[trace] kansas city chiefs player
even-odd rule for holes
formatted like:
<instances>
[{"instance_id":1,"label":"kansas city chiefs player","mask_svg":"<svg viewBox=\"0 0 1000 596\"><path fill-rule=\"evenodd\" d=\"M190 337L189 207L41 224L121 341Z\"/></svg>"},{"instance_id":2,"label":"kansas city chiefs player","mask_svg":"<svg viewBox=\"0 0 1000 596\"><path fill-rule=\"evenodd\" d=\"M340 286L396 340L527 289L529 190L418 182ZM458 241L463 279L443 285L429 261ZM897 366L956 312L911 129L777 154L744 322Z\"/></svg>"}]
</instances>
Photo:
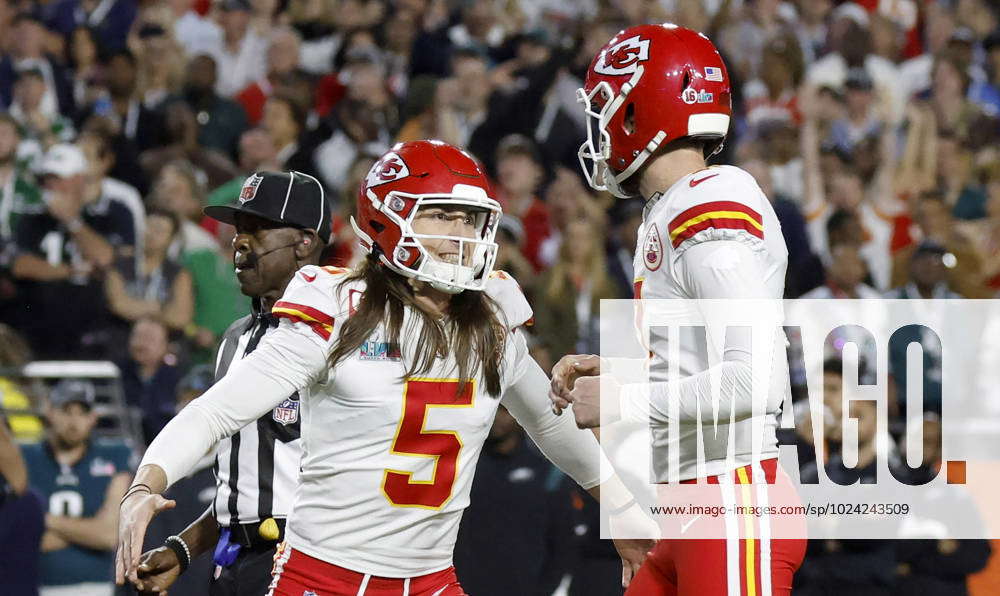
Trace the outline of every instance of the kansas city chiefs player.
<instances>
[{"instance_id":1,"label":"kansas city chiefs player","mask_svg":"<svg viewBox=\"0 0 1000 596\"><path fill-rule=\"evenodd\" d=\"M756 182L747 172L733 166L706 167L706 159L721 149L731 118L730 82L725 65L713 44L701 33L671 24L636 26L617 33L595 56L579 96L588 120L588 136L578 154L591 187L625 198L640 195L647 201L634 261L636 299L734 299L781 298L788 254L776 214ZM759 493L736 485L763 482L791 485L777 465L776 416L782 400L784 384L769 385L762 416L752 416L750 333L727 339L724 360L711 368L701 353L682 349L676 402L671 402L665 375L657 376L667 359L666 343L652 336L651 383L624 387L610 399L605 395L605 420L642 417L650 422L655 480L663 484L672 470L679 481L718 485L720 503L745 504L740 497ZM772 540L768 517L746 520L726 516L717 527L725 539L692 540L662 539L626 593L645 596L671 595L726 596L790 594L793 574L801 562L806 541L798 539ZM573 413L581 428L599 425L599 358L576 355L563 358L554 368L551 398L556 412L572 403ZM698 421L713 421L711 376L721 377L722 412L735 412L699 445ZM679 469L668 469L668 425L678 436ZM776 338L775 379L783 380L784 341ZM733 432L736 456L728 456L726 439ZM698 470L699 448L704 448L703 473ZM677 420L670 419L671 406L680 414Z\"/></svg>"},{"instance_id":2,"label":"kansas city chiefs player","mask_svg":"<svg viewBox=\"0 0 1000 596\"><path fill-rule=\"evenodd\" d=\"M476 464L499 404L503 403L552 461L604 503L621 511L619 521L645 520L631 496L602 463L602 454L594 435L551 413L546 395L550 381L529 355L522 328L532 312L514 279L492 269L498 247L494 241L501 210L478 163L461 150L436 140L398 144L374 165L360 188L355 230L369 256L358 271L307 266L300 269L272 310L282 322L205 394L182 411L153 441L122 504L117 578L133 577L148 520L166 504L158 493L186 474L212 445L299 391L303 450L299 485L287 525L287 543L277 555L271 593L279 595L455 596L463 594L452 567L452 553L463 509L467 506ZM653 544L637 540L617 542L629 579Z\"/></svg>"}]
</instances>

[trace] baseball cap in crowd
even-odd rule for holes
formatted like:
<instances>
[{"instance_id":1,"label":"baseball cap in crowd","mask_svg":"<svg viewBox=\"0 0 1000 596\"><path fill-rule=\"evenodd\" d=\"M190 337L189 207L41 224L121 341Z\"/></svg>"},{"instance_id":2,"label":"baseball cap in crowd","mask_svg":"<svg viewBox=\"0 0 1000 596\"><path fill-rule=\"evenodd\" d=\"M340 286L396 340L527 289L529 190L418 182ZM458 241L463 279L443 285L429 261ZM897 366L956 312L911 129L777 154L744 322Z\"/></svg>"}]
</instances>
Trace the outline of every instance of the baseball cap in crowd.
<instances>
[{"instance_id":1,"label":"baseball cap in crowd","mask_svg":"<svg viewBox=\"0 0 1000 596\"><path fill-rule=\"evenodd\" d=\"M47 151L42 159L39 169L39 175L53 175L63 178L67 178L86 173L88 169L88 164L85 156L81 149L72 144L63 143L54 145Z\"/></svg>"},{"instance_id":2,"label":"baseball cap in crowd","mask_svg":"<svg viewBox=\"0 0 1000 596\"><path fill-rule=\"evenodd\" d=\"M60 408L72 403L79 403L91 409L95 403L96 390L93 384L87 380L77 379L65 379L58 382L50 391L48 397L49 404L53 407Z\"/></svg>"},{"instance_id":3,"label":"baseball cap in crowd","mask_svg":"<svg viewBox=\"0 0 1000 596\"><path fill-rule=\"evenodd\" d=\"M292 227L316 230L317 234L325 243L329 243L331 235L330 208L325 199L325 192L318 179L300 172L275 172L266 171L255 173L246 179L241 190L237 204L204 207L204 215L235 226L237 213L246 213Z\"/></svg>"}]
</instances>

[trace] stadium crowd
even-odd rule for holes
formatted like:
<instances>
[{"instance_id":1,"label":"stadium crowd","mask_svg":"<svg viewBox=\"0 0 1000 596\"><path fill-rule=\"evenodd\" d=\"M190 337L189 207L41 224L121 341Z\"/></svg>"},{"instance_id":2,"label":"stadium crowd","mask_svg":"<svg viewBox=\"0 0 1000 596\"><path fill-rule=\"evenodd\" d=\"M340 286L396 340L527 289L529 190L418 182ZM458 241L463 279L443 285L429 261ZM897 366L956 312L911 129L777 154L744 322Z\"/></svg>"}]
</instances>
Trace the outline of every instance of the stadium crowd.
<instances>
[{"instance_id":1,"label":"stadium crowd","mask_svg":"<svg viewBox=\"0 0 1000 596\"><path fill-rule=\"evenodd\" d=\"M992 298L1000 286L1000 6L984 0L350 0L0 0L0 363L3 406L8 413L0 464L8 499L0 509L0 551L30 550L0 563L0 578L31 567L40 547L42 586L110 581L110 540L99 531L116 509L115 484L130 464L115 448L96 455L83 448L94 428L92 387L68 381L43 391L14 372L30 360L112 360L120 367L126 403L142 418L138 440L147 444L180 408L211 384L213 353L226 327L251 309L232 271L232 227L203 216L202 207L235 203L246 176L260 170L297 170L320 179L330 200L334 236L323 261L350 267L362 257L349 223L360 181L379 155L397 142L435 137L466 148L489 168L503 209L497 266L516 277L534 307L533 354L545 371L563 354L599 352L599 300L632 296L632 259L643 203L593 193L581 177L576 154L587 125L575 95L594 51L628 24L671 21L703 32L719 45L733 81L734 124L724 149L713 162L736 164L754 175L778 212L789 251L786 298ZM618 594L617 554L598 534L598 508L533 450L509 416L500 415L488 444L465 519L455 560L462 583L471 594L550 594L569 575L569 594ZM1000 562L985 541L920 540L920 535L885 541L813 541L795 594L1000 594ZM72 503L59 515L46 490L71 467L100 485L98 504L75 512L93 525L74 527ZM179 523L205 508L204 490L215 485L209 472L173 490L187 495L191 511L162 522ZM178 594L201 594L206 582L191 580ZM933 410L924 417L925 429L940 428ZM9 435L25 443L23 461Z\"/></svg>"}]
</instances>

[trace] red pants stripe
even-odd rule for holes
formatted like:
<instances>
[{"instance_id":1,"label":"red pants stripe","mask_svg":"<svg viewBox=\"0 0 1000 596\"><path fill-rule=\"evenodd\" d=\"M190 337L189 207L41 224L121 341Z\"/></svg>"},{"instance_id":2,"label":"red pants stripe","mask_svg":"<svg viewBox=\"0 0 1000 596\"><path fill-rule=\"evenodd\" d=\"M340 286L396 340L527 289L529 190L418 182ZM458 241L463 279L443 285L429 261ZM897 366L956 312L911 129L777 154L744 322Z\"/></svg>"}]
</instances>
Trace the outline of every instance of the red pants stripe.
<instances>
[{"instance_id":1,"label":"red pants stripe","mask_svg":"<svg viewBox=\"0 0 1000 596\"><path fill-rule=\"evenodd\" d=\"M805 523L801 518L774 519L768 516L729 511L718 517L699 515L665 521L664 536L671 536L659 542L630 585L625 596L790 596L793 577L805 554L806 542ZM758 474L763 473L764 479L754 479L753 466L742 467L729 474L683 483L699 485L697 494L706 497L698 504L726 506L776 506L798 504L797 494L790 480L778 466L776 460L767 460L759 463ZM666 502L682 490L675 486L663 486L661 492Z\"/></svg>"},{"instance_id":2,"label":"red pants stripe","mask_svg":"<svg viewBox=\"0 0 1000 596\"><path fill-rule=\"evenodd\" d=\"M459 584L453 567L425 575L409 578L385 578L357 572L311 557L284 544L279 549L275 557L272 582L268 596L467 596Z\"/></svg>"}]
</instances>

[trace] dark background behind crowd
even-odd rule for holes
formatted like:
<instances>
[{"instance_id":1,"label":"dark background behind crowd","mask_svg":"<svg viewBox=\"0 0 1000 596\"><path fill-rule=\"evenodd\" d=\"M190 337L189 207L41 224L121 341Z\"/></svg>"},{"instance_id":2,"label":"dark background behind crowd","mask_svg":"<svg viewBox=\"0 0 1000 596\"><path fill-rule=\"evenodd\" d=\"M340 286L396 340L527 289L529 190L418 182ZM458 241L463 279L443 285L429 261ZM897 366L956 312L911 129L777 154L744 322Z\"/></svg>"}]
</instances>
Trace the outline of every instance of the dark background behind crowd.
<instances>
[{"instance_id":1,"label":"dark background behind crowd","mask_svg":"<svg viewBox=\"0 0 1000 596\"><path fill-rule=\"evenodd\" d=\"M9 425L0 443L8 503L0 509L0 548L6 555L23 545L46 551L108 552L111 546L78 538L56 513L101 521L104 513L29 502L40 455L18 458L16 445L33 441L64 446L111 430L90 417L104 385L53 388L16 372L35 359L110 360L120 368L124 404L138 419L131 445L140 450L176 412L210 384L213 350L223 330L250 308L232 273L230 227L202 216L201 207L235 202L245 177L256 170L299 170L321 179L331 200L335 240L327 251L330 264L351 265L361 257L349 224L359 181L377 157L395 142L435 137L467 148L489 169L504 210L497 267L516 276L534 308L533 352L544 369L565 353L598 351L599 299L630 297L641 202L596 194L581 180L575 156L586 124L574 97L594 53L619 29L637 23L671 21L706 33L721 50L733 82L734 118L726 148L713 161L739 165L755 176L779 214L789 251L786 298L990 298L1000 291L1000 8L991 0L294 0L0 0L0 368L0 390ZM597 508L541 458L510 417L501 412L485 451L455 557L460 577L470 594L550 594L570 576L569 594L618 594L617 558L610 545L599 540ZM921 534L883 542L812 541L795 594L999 594L1000 563L985 542L958 542ZM209 467L173 491L191 510L165 517L163 536L205 508L213 486ZM59 577L73 567L42 566L41 584L107 583L107 578ZM926 433L940 430L940 390L927 395ZM837 462L839 414L828 431L825 466ZM113 479L120 471L109 456L83 472ZM896 427L906 414L895 398L889 403ZM206 583L193 580L176 593L199 594ZM837 361L830 361L826 383L839 384ZM927 446L928 469L941 459Z\"/></svg>"}]
</instances>

